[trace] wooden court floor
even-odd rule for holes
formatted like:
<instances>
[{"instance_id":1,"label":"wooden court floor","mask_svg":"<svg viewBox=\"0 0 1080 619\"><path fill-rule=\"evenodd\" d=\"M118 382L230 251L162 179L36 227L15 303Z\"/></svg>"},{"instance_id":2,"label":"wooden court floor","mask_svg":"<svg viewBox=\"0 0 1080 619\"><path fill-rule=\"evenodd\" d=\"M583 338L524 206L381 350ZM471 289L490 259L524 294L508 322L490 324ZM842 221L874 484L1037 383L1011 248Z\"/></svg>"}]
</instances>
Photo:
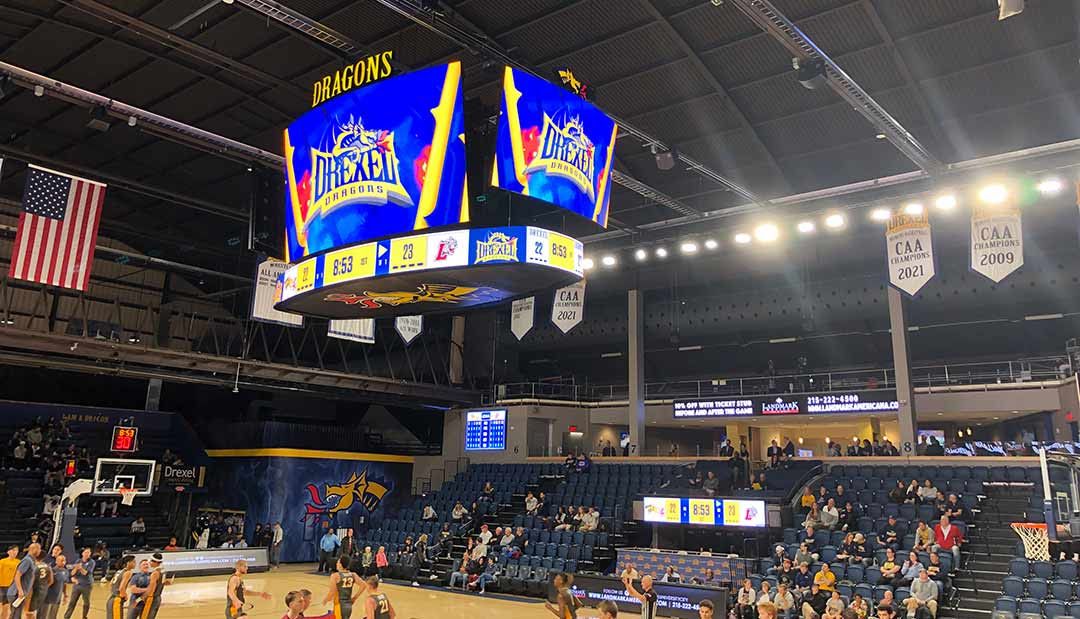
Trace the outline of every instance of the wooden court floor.
<instances>
[{"instance_id":1,"label":"wooden court floor","mask_svg":"<svg viewBox=\"0 0 1080 619\"><path fill-rule=\"evenodd\" d=\"M399 586L386 583L379 590L387 593L400 619L542 619L553 617L543 606L542 601L522 598L518 601L451 591L445 588ZM305 615L320 616L327 610L321 602L328 589L328 576L314 573L314 565L290 565L268 572L250 574L245 577L245 585L250 589L269 592L273 595L273 600L264 600L252 594L246 598L255 605L247 611L251 619L280 619L286 611L284 597L288 591L305 588L311 590L315 601ZM174 585L166 587L158 619L216 618L224 616L227 575L208 577L177 578ZM97 583L92 598L91 619L102 617L108 592L106 584ZM363 595L352 618L362 619ZM596 610L582 609L578 617L595 616Z\"/></svg>"}]
</instances>

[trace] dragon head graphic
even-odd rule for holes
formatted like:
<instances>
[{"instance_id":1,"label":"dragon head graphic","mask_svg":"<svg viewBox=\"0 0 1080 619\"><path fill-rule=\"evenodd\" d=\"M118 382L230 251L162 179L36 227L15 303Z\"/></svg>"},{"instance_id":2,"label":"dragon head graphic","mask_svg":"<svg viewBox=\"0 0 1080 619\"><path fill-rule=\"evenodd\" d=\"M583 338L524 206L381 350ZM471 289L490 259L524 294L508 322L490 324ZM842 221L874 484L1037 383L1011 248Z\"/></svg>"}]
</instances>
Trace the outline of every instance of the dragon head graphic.
<instances>
[{"instance_id":1,"label":"dragon head graphic","mask_svg":"<svg viewBox=\"0 0 1080 619\"><path fill-rule=\"evenodd\" d=\"M321 495L318 487L313 484L307 484L306 489L310 496L311 500L306 506L306 514L332 514L342 511L348 511L357 501L369 511L374 511L378 504L389 491L387 487L377 482L368 480L366 470L358 474L354 472L345 482L338 484L324 484L325 492Z\"/></svg>"}]
</instances>

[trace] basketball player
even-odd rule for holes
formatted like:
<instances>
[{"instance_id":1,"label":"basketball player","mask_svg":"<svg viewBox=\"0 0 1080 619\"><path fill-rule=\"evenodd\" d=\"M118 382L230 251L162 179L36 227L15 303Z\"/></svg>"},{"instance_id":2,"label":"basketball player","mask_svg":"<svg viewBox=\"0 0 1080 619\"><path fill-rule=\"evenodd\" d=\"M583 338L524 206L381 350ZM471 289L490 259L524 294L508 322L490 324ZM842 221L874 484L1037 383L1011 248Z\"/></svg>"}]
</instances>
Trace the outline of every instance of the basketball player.
<instances>
[{"instance_id":1,"label":"basketball player","mask_svg":"<svg viewBox=\"0 0 1080 619\"><path fill-rule=\"evenodd\" d=\"M27 603L28 605L27 612L36 619L44 619L46 596L49 588L53 583L53 574L52 570L42 557L38 556L35 560L35 576L31 596Z\"/></svg>"},{"instance_id":2,"label":"basketball player","mask_svg":"<svg viewBox=\"0 0 1080 619\"><path fill-rule=\"evenodd\" d=\"M366 581L368 596L365 603L366 611L364 619L396 619L396 613L386 594L379 591L379 586L380 582L378 576L371 576Z\"/></svg>"},{"instance_id":3,"label":"basketball player","mask_svg":"<svg viewBox=\"0 0 1080 619\"><path fill-rule=\"evenodd\" d=\"M281 619L334 619L334 614L332 611L320 616L314 617L307 617L303 614L311 605L312 592L304 589L289 592L286 596L285 601L288 609Z\"/></svg>"},{"instance_id":4,"label":"basketball player","mask_svg":"<svg viewBox=\"0 0 1080 619\"><path fill-rule=\"evenodd\" d=\"M642 577L641 581L642 591L637 591L634 587L632 583L628 578L624 580L627 594L637 599L641 602L641 619L656 619L656 615L658 596L653 587L653 580L650 574Z\"/></svg>"},{"instance_id":5,"label":"basketball player","mask_svg":"<svg viewBox=\"0 0 1080 619\"><path fill-rule=\"evenodd\" d=\"M66 566L66 555L60 554L53 557L54 564L51 568L53 579L46 593L44 603L44 609L38 612L37 619L57 619L62 602L66 600L70 578L70 572Z\"/></svg>"},{"instance_id":6,"label":"basketball player","mask_svg":"<svg viewBox=\"0 0 1080 619\"><path fill-rule=\"evenodd\" d=\"M269 593L246 589L242 577L248 573L248 563L242 559L236 562L234 572L229 578L227 586L227 603L225 611L226 619L234 619L247 616L245 609L245 593L257 594L263 599L268 600L272 598Z\"/></svg>"},{"instance_id":7,"label":"basketball player","mask_svg":"<svg viewBox=\"0 0 1080 619\"><path fill-rule=\"evenodd\" d=\"M13 595L9 597L8 590L13 586L17 569L20 563L19 552L19 545L13 544L6 548L6 557L0 560L0 619L8 619L11 612L11 603L16 599Z\"/></svg>"},{"instance_id":8,"label":"basketball player","mask_svg":"<svg viewBox=\"0 0 1080 619\"><path fill-rule=\"evenodd\" d=\"M565 573L559 573L554 576L553 582L556 592L556 596L558 604L557 608L549 602L545 601L545 607L559 619L576 619L576 611L580 603L569 591L569 587L571 583L571 578L569 574Z\"/></svg>"},{"instance_id":9,"label":"basketball player","mask_svg":"<svg viewBox=\"0 0 1080 619\"><path fill-rule=\"evenodd\" d=\"M11 619L21 619L30 614L28 606L31 601L28 597L34 587L34 580L37 574L36 563L42 552L41 544L35 542L28 545L25 555L17 567L12 586L8 590L8 598L11 602Z\"/></svg>"},{"instance_id":10,"label":"basketball player","mask_svg":"<svg viewBox=\"0 0 1080 619\"><path fill-rule=\"evenodd\" d=\"M162 568L163 558L160 553L154 553L151 557L149 563L150 570L149 581L141 595L132 605L128 613L128 619L155 619L161 603L161 595L165 586L172 583L166 583L164 572Z\"/></svg>"},{"instance_id":11,"label":"basketball player","mask_svg":"<svg viewBox=\"0 0 1080 619\"><path fill-rule=\"evenodd\" d=\"M135 556L126 554L121 561L121 566L110 582L110 595L105 606L106 614L106 619L124 619L123 608L128 595L128 591L135 565Z\"/></svg>"},{"instance_id":12,"label":"basketball player","mask_svg":"<svg viewBox=\"0 0 1080 619\"><path fill-rule=\"evenodd\" d=\"M598 609L600 619L617 619L618 613L618 609L616 604L609 600L602 600L597 606L597 611Z\"/></svg>"},{"instance_id":13,"label":"basketball player","mask_svg":"<svg viewBox=\"0 0 1080 619\"><path fill-rule=\"evenodd\" d=\"M351 558L342 554L337 561L337 571L331 574L329 589L324 599L324 603L333 602L333 615L335 619L350 619L354 603L364 591L364 585L350 569ZM359 582L361 586L354 594L354 586Z\"/></svg>"}]
</instances>

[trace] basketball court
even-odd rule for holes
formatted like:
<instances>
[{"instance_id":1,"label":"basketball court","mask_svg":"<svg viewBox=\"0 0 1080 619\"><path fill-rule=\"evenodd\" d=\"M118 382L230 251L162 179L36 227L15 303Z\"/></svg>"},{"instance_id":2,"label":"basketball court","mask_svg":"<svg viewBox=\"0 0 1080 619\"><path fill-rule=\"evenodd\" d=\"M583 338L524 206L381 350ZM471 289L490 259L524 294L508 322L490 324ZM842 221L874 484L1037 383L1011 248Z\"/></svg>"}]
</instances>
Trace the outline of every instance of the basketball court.
<instances>
[{"instance_id":1,"label":"basketball court","mask_svg":"<svg viewBox=\"0 0 1080 619\"><path fill-rule=\"evenodd\" d=\"M515 600L457 592L431 587L417 588L384 583L379 589L388 594L400 619L539 619L551 616L540 600ZM317 617L326 611L321 601L328 587L328 576L312 573L313 565L285 566L276 571L246 575L244 584L251 589L272 593L274 599L267 601L253 595L247 596L254 605L248 612L249 617L261 619L279 619L286 611L283 599L289 591L306 588L312 591L315 601L305 615ZM224 611L227 575L214 576L178 578L173 585L166 588L162 605L158 615L159 619L187 619L191 617L218 617ZM108 593L107 585L98 583L92 598L92 615L101 616ZM354 619L362 618L362 597L354 611ZM592 616L596 611L586 610L578 616Z\"/></svg>"}]
</instances>

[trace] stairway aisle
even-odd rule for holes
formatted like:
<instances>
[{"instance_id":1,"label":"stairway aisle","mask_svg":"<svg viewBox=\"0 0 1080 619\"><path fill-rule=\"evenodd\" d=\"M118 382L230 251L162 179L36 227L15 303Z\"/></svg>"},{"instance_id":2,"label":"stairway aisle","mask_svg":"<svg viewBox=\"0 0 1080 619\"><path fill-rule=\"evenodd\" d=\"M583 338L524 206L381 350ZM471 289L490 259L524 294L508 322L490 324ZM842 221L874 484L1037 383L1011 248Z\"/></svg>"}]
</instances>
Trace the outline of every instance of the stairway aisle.
<instances>
[{"instance_id":1,"label":"stairway aisle","mask_svg":"<svg viewBox=\"0 0 1080 619\"><path fill-rule=\"evenodd\" d=\"M986 486L987 498L981 502L981 510L974 519L976 525L965 548L965 569L958 574L953 583L960 593L959 617L989 617L993 610L995 601L1002 593L1002 582L1008 572L1010 560L1016 556L1016 546L1019 539L1009 526L1011 522L1022 521L1029 497L1032 491L1030 485L1026 486Z\"/></svg>"}]
</instances>

